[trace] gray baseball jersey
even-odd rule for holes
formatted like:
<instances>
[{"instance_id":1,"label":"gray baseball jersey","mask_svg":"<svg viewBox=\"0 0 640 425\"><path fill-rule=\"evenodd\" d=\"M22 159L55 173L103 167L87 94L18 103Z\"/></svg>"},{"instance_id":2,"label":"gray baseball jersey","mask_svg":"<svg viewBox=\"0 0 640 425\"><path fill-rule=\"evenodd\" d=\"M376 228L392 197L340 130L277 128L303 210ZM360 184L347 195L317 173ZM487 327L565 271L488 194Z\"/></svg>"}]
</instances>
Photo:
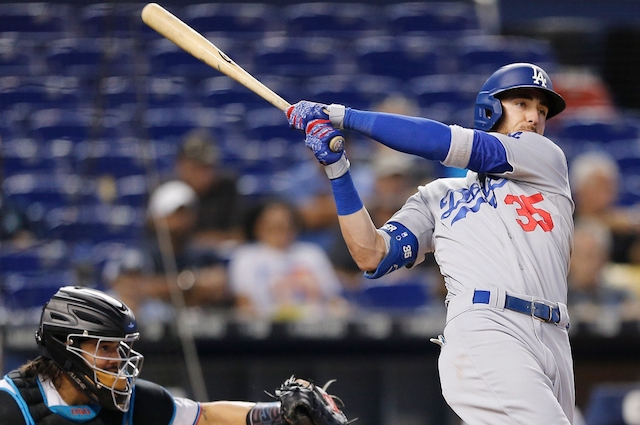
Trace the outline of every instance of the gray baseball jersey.
<instances>
[{"instance_id":1,"label":"gray baseball jersey","mask_svg":"<svg viewBox=\"0 0 640 425\"><path fill-rule=\"evenodd\" d=\"M488 175L469 171L465 177L440 179L421 187L389 221L403 224L418 238L418 259L424 258L424 253L433 251L446 283L448 311L439 363L440 378L444 397L456 413L468 424L554 423L567 425L572 422L575 399L571 351L567 332L568 318L566 307L567 280L573 232L573 202L570 195L566 159L561 149L548 139L531 131L506 135L492 133L504 146L512 171ZM560 308L562 320L557 324L543 322L531 316L504 308L506 294L530 301L535 300ZM458 144L449 152L463 158L446 158L445 164L467 164L471 130L458 129L453 132L452 145L462 139L462 150ZM487 303L476 303L474 297L476 289L490 293Z\"/></svg>"},{"instance_id":2,"label":"gray baseball jersey","mask_svg":"<svg viewBox=\"0 0 640 425\"><path fill-rule=\"evenodd\" d=\"M523 132L510 135L491 133L503 143L513 171L497 175L482 175L469 171L464 178L439 179L421 187L390 220L402 223L417 236L419 244L419 259L424 257L424 253L433 251L447 285L449 299L469 289L498 286L509 292L526 294L555 302L566 303L566 280L569 264L573 227L573 204L570 193L566 159L561 149L547 138L531 132Z\"/></svg>"}]
</instances>

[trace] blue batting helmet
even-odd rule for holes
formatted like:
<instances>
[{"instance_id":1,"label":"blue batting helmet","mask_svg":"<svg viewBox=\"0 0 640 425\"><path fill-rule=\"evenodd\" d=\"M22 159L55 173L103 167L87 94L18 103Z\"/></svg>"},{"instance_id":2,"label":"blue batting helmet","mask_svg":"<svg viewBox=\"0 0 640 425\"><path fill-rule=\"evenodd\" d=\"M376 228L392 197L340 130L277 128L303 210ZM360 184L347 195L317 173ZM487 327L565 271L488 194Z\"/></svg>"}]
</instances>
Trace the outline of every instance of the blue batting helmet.
<instances>
[{"instance_id":1,"label":"blue batting helmet","mask_svg":"<svg viewBox=\"0 0 640 425\"><path fill-rule=\"evenodd\" d=\"M488 131L493 128L502 115L502 106L500 100L495 96L510 90L520 88L534 88L542 90L547 97L549 109L547 119L551 118L564 110L566 106L565 100L554 90L550 77L543 69L536 65L528 63L514 63L500 68L487 79L477 96L474 114L474 125L476 129Z\"/></svg>"}]
</instances>

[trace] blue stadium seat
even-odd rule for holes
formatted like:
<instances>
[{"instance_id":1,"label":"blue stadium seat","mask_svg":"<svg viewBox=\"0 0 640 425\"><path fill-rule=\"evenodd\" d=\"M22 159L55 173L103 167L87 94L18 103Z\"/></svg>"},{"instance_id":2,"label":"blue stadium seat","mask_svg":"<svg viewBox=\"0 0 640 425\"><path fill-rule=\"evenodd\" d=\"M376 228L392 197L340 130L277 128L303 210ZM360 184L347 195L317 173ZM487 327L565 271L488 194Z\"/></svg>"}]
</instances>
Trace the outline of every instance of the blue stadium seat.
<instances>
[{"instance_id":1,"label":"blue stadium seat","mask_svg":"<svg viewBox=\"0 0 640 425\"><path fill-rule=\"evenodd\" d=\"M394 37L383 36L379 37L367 37L356 40L354 48L359 73L387 76L397 78L405 81L416 77L441 73L446 63L446 53L441 42L431 37L415 36L404 36Z\"/></svg>"},{"instance_id":2,"label":"blue stadium seat","mask_svg":"<svg viewBox=\"0 0 640 425\"><path fill-rule=\"evenodd\" d=\"M636 383L602 383L595 386L592 390L584 415L585 425L627 425L630 423L625 420L626 413L638 414L633 410L636 406L631 407L632 412L625 412L623 407L626 398L632 396L636 401L640 396L640 384Z\"/></svg>"},{"instance_id":3,"label":"blue stadium seat","mask_svg":"<svg viewBox=\"0 0 640 425\"><path fill-rule=\"evenodd\" d=\"M473 3L459 2L412 2L393 4L385 7L384 15L387 20L387 26L393 34L405 34L411 32L420 32L434 35L453 36L479 32L480 27L477 15Z\"/></svg>"},{"instance_id":4,"label":"blue stadium seat","mask_svg":"<svg viewBox=\"0 0 640 425\"><path fill-rule=\"evenodd\" d=\"M8 273L2 276L2 292L7 308L12 312L27 309L40 309L57 291L61 286L75 285L79 283L76 275L73 270L39 270L20 273Z\"/></svg>"},{"instance_id":5,"label":"blue stadium seat","mask_svg":"<svg viewBox=\"0 0 640 425\"><path fill-rule=\"evenodd\" d=\"M141 9L143 5L135 4L101 3L84 5L80 10L79 17L80 31L83 36L94 37L106 37L110 36L123 37L135 36L144 24L140 18Z\"/></svg>"},{"instance_id":6,"label":"blue stadium seat","mask_svg":"<svg viewBox=\"0 0 640 425\"><path fill-rule=\"evenodd\" d=\"M89 139L93 134L92 121L91 111L52 108L35 111L31 117L31 130L33 135L39 142L43 142L58 139L64 139L79 142Z\"/></svg>"},{"instance_id":7,"label":"blue stadium seat","mask_svg":"<svg viewBox=\"0 0 640 425\"><path fill-rule=\"evenodd\" d=\"M117 178L134 175L145 174L144 153L142 146L137 140L126 138L124 139L109 139L95 140L84 142L77 144L75 149L77 153L78 161L77 168L84 174L94 176L108 175Z\"/></svg>"},{"instance_id":8,"label":"blue stadium seat","mask_svg":"<svg viewBox=\"0 0 640 425\"><path fill-rule=\"evenodd\" d=\"M284 7L282 11L286 31L289 36L319 35L335 37L343 37L365 32L382 31L380 19L381 10L375 6L362 3L343 3L313 2L288 5Z\"/></svg>"},{"instance_id":9,"label":"blue stadium seat","mask_svg":"<svg viewBox=\"0 0 640 425\"><path fill-rule=\"evenodd\" d=\"M21 75L29 75L32 70L32 63L36 60L35 56L36 54L34 44L21 39L18 33L2 33L0 36L0 76Z\"/></svg>"},{"instance_id":10,"label":"blue stadium seat","mask_svg":"<svg viewBox=\"0 0 640 425\"><path fill-rule=\"evenodd\" d=\"M462 74L443 75L439 74L415 78L409 81L409 87L426 117L447 123L463 125L467 124L466 115L471 121L473 116L472 109L479 89L486 79L486 75Z\"/></svg>"},{"instance_id":11,"label":"blue stadium seat","mask_svg":"<svg viewBox=\"0 0 640 425\"><path fill-rule=\"evenodd\" d=\"M424 307L428 304L430 298L428 290L424 284L418 283L400 283L398 284L366 286L356 297L356 301L359 306L364 309L374 311L380 311L401 313L403 312L408 313Z\"/></svg>"},{"instance_id":12,"label":"blue stadium seat","mask_svg":"<svg viewBox=\"0 0 640 425\"><path fill-rule=\"evenodd\" d=\"M607 121L598 121L578 118L574 119L563 120L562 126L559 130L559 136L562 138L585 142L595 142L604 145L614 142L637 140L640 136L640 127L636 122L623 120Z\"/></svg>"},{"instance_id":13,"label":"blue stadium seat","mask_svg":"<svg viewBox=\"0 0 640 425\"><path fill-rule=\"evenodd\" d=\"M293 38L275 36L265 38L258 41L254 56L254 72L258 74L278 74L291 77L306 78L321 75L335 74L338 61L337 49L334 48L335 39L324 37L315 37Z\"/></svg>"},{"instance_id":14,"label":"blue stadium seat","mask_svg":"<svg viewBox=\"0 0 640 425\"><path fill-rule=\"evenodd\" d=\"M144 208L137 208L126 205L120 205L94 204L96 203L76 206L66 206L54 209L48 212L45 220L48 226L48 233L53 237L71 243L98 243L108 241L121 241L132 242L138 240L142 235L146 216Z\"/></svg>"},{"instance_id":15,"label":"blue stadium seat","mask_svg":"<svg viewBox=\"0 0 640 425\"><path fill-rule=\"evenodd\" d=\"M207 107L219 108L231 104L239 104L248 109L259 107L263 107L269 104L255 93L234 80L226 76L216 76L204 80L197 91L199 100L201 105ZM276 91L276 87L270 87L272 90Z\"/></svg>"},{"instance_id":16,"label":"blue stadium seat","mask_svg":"<svg viewBox=\"0 0 640 425\"><path fill-rule=\"evenodd\" d=\"M42 35L46 39L52 33L61 33L65 28L71 15L65 13L68 9L61 5L43 2L39 3L26 3L15 2L11 3L0 4L0 27L3 32L15 32L20 33L24 36Z\"/></svg>"},{"instance_id":17,"label":"blue stadium seat","mask_svg":"<svg viewBox=\"0 0 640 425\"><path fill-rule=\"evenodd\" d=\"M95 78L100 75L107 58L105 53L102 39L68 37L70 38L53 39L45 56L47 69L49 73L64 75L71 75L86 78Z\"/></svg>"},{"instance_id":18,"label":"blue stadium seat","mask_svg":"<svg viewBox=\"0 0 640 425\"><path fill-rule=\"evenodd\" d=\"M617 157L616 161L620 169L621 177L619 198L618 202L622 205L632 206L633 205L640 205L640 154L637 154L633 156Z\"/></svg>"},{"instance_id":19,"label":"blue stadium seat","mask_svg":"<svg viewBox=\"0 0 640 425\"><path fill-rule=\"evenodd\" d=\"M184 77L175 76L173 77L149 77L145 78L146 84L146 102L149 108L174 107L179 107L183 105L193 98L189 88L188 83Z\"/></svg>"},{"instance_id":20,"label":"blue stadium seat","mask_svg":"<svg viewBox=\"0 0 640 425\"><path fill-rule=\"evenodd\" d=\"M260 38L265 31L269 30L278 18L277 10L272 5L258 2L254 3L219 3L195 4L184 7L179 16L183 20L194 29L202 34L217 32L226 33L235 37L241 37ZM227 52L219 46L222 50Z\"/></svg>"},{"instance_id":21,"label":"blue stadium seat","mask_svg":"<svg viewBox=\"0 0 640 425\"><path fill-rule=\"evenodd\" d=\"M57 75L34 77L12 76L0 77L0 110L5 110L13 108L24 108L31 110L50 108L75 108L83 101L86 95L77 77Z\"/></svg>"},{"instance_id":22,"label":"blue stadium seat","mask_svg":"<svg viewBox=\"0 0 640 425\"><path fill-rule=\"evenodd\" d=\"M460 37L456 42L455 50L457 54L457 66L459 72L484 73L487 77L500 67L507 64L519 62L535 63L551 73L555 60L551 46L548 42L540 40L517 37L486 35Z\"/></svg>"},{"instance_id":23,"label":"blue stadium seat","mask_svg":"<svg viewBox=\"0 0 640 425\"><path fill-rule=\"evenodd\" d=\"M4 196L11 200L14 204L26 209L31 205L35 203L40 203L48 208L65 205L75 196L79 196L80 184L80 180L62 176L52 175L48 173L26 173L22 173L9 176L4 179L2 186Z\"/></svg>"},{"instance_id":24,"label":"blue stadium seat","mask_svg":"<svg viewBox=\"0 0 640 425\"><path fill-rule=\"evenodd\" d=\"M326 104L337 103L343 104L358 109L369 109L375 104L393 93L397 93L403 91L403 86L402 82L395 78L382 76L362 74L348 75L336 75L320 76L309 79L305 86L305 90L308 94L308 99Z\"/></svg>"},{"instance_id":25,"label":"blue stadium seat","mask_svg":"<svg viewBox=\"0 0 640 425\"><path fill-rule=\"evenodd\" d=\"M148 46L149 70L151 76L158 77L183 77L193 81L198 81L216 74L214 70L179 47L168 39L162 38L150 42Z\"/></svg>"}]
</instances>

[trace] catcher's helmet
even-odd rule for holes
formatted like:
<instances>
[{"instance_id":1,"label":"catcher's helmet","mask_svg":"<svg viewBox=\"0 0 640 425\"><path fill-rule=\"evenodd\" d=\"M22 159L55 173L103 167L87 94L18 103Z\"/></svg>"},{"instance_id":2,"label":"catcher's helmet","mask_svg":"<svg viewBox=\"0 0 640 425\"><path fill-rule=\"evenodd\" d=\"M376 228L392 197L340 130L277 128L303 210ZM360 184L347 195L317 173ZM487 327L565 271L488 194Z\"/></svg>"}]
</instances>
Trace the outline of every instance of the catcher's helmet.
<instances>
[{"instance_id":1,"label":"catcher's helmet","mask_svg":"<svg viewBox=\"0 0 640 425\"><path fill-rule=\"evenodd\" d=\"M53 360L92 401L108 409L116 409L124 412L128 410L134 384L142 368L143 356L131 349L132 343L139 338L136 321L132 311L122 302L100 291L86 288L66 286L59 289L43 308L36 340L42 356ZM99 348L115 345L117 354L112 351L107 357ZM82 343L91 340L96 342L95 349L92 344L89 352L81 347ZM98 367L98 362L110 365L108 369Z\"/></svg>"},{"instance_id":2,"label":"catcher's helmet","mask_svg":"<svg viewBox=\"0 0 640 425\"><path fill-rule=\"evenodd\" d=\"M545 71L537 65L526 63L514 63L500 68L487 79L477 96L474 114L474 125L476 129L488 131L493 128L502 115L502 106L500 100L495 96L510 90L520 88L535 88L541 90L547 97L549 109L547 119L551 118L564 110L566 106L564 99L554 90L551 80Z\"/></svg>"}]
</instances>

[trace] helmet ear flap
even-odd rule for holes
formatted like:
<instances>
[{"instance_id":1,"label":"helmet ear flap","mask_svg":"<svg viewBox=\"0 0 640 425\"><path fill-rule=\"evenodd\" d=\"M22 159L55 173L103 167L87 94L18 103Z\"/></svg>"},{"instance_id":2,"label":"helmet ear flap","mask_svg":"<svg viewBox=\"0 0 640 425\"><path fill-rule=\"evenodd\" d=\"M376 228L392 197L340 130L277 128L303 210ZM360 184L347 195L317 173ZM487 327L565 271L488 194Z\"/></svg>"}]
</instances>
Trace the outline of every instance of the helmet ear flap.
<instances>
[{"instance_id":1,"label":"helmet ear flap","mask_svg":"<svg viewBox=\"0 0 640 425\"><path fill-rule=\"evenodd\" d=\"M477 98L475 107L476 109L474 119L474 128L486 131L490 131L496 124L502 115L502 106L500 100L489 94L485 93L480 93Z\"/></svg>"}]
</instances>

